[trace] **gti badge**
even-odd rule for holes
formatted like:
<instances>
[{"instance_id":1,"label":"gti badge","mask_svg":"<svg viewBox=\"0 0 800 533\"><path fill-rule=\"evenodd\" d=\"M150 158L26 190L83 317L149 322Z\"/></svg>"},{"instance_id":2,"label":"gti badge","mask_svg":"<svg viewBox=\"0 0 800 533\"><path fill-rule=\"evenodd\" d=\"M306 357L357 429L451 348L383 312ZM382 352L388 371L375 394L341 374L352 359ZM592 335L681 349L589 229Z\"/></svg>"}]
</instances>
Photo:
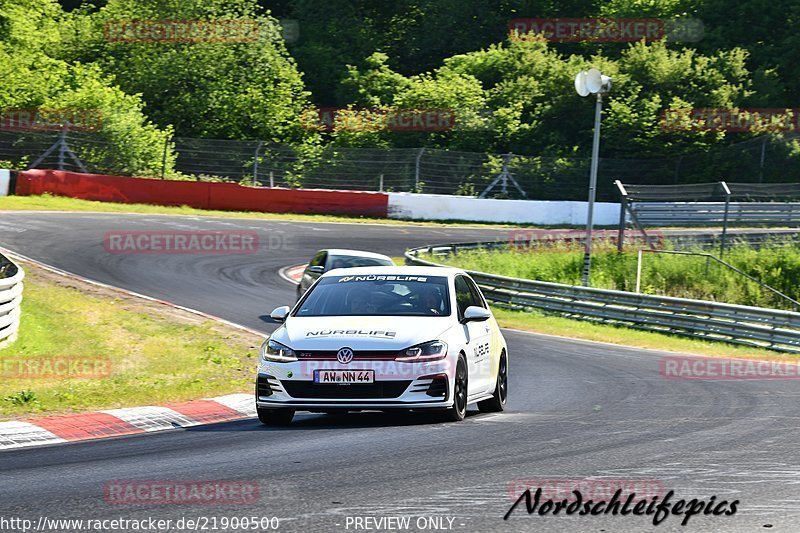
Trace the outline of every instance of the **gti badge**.
<instances>
[{"instance_id":1,"label":"gti badge","mask_svg":"<svg viewBox=\"0 0 800 533\"><path fill-rule=\"evenodd\" d=\"M354 354L352 349L345 347L340 349L337 353L337 360L342 364L347 364L353 360Z\"/></svg>"}]
</instances>

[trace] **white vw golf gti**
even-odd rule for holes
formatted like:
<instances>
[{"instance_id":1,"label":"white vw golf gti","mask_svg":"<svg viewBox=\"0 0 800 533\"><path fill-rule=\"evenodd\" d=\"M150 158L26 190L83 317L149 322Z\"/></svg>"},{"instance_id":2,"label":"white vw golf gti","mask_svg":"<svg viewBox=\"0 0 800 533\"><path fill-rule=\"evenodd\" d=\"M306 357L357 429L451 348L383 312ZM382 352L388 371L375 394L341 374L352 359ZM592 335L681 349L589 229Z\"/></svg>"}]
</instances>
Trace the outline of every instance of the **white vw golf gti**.
<instances>
[{"instance_id":1,"label":"white vw golf gti","mask_svg":"<svg viewBox=\"0 0 800 533\"><path fill-rule=\"evenodd\" d=\"M296 410L320 412L403 409L440 411L445 419L456 421L464 419L468 404L476 403L482 412L501 412L506 404L508 387L508 349L501 332L478 287L466 273L458 269L430 267L390 267L386 266L332 270L320 277L293 308L279 306L270 316L282 324L262 346L256 388L258 417L264 425L290 424Z\"/></svg>"}]
</instances>

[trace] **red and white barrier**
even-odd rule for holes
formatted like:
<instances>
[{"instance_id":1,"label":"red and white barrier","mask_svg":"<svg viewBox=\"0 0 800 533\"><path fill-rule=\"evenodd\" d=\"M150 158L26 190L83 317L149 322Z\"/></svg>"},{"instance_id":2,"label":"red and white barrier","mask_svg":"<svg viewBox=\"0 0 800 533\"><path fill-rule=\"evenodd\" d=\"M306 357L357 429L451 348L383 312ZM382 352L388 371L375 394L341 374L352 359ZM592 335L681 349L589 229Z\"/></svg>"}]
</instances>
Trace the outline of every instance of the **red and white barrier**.
<instances>
[{"instance_id":1,"label":"red and white barrier","mask_svg":"<svg viewBox=\"0 0 800 533\"><path fill-rule=\"evenodd\" d=\"M578 201L545 201L482 199L464 196L311 189L294 189L247 187L236 184L148 179L76 173L50 170L30 170L17 173L16 195L33 195L50 194L97 201L174 206L183 205L203 209L289 213L327 214L417 220L457 220L483 222L502 222L547 225L583 225L586 220L587 203ZM616 203L596 202L594 218L597 225L614 225L618 223L620 206Z\"/></svg>"}]
</instances>

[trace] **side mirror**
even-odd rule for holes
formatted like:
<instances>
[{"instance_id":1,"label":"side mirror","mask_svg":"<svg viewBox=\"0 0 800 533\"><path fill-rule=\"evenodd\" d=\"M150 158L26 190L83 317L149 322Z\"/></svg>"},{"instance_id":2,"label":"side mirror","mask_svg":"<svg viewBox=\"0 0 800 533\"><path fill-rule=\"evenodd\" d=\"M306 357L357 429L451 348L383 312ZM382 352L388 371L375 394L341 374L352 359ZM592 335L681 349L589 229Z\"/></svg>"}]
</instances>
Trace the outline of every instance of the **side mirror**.
<instances>
[{"instance_id":1,"label":"side mirror","mask_svg":"<svg viewBox=\"0 0 800 533\"><path fill-rule=\"evenodd\" d=\"M483 321L488 320L491 316L490 311L481 307L473 306L469 306L465 311L462 323L466 323L472 321Z\"/></svg>"},{"instance_id":2,"label":"side mirror","mask_svg":"<svg viewBox=\"0 0 800 533\"><path fill-rule=\"evenodd\" d=\"M291 310L289 306L282 306L275 309L271 312L270 317L274 320L280 322L284 322L288 316Z\"/></svg>"},{"instance_id":3,"label":"side mirror","mask_svg":"<svg viewBox=\"0 0 800 533\"><path fill-rule=\"evenodd\" d=\"M323 266L309 266L306 270L310 273L320 274L323 274L325 270Z\"/></svg>"}]
</instances>

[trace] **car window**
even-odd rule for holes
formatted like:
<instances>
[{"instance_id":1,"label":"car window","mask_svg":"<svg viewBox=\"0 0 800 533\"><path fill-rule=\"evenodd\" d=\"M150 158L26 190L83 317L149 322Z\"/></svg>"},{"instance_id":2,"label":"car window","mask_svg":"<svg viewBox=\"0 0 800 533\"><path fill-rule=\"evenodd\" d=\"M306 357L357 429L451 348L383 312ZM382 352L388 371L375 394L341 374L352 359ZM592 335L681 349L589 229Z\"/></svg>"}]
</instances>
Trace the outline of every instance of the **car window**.
<instances>
[{"instance_id":1,"label":"car window","mask_svg":"<svg viewBox=\"0 0 800 533\"><path fill-rule=\"evenodd\" d=\"M350 268L376 266L394 266L393 261L377 258L372 258L355 256L333 255L329 257L328 264L328 270L339 268Z\"/></svg>"},{"instance_id":2,"label":"car window","mask_svg":"<svg viewBox=\"0 0 800 533\"><path fill-rule=\"evenodd\" d=\"M321 251L314 256L308 266L324 266L327 255L327 252Z\"/></svg>"},{"instance_id":3,"label":"car window","mask_svg":"<svg viewBox=\"0 0 800 533\"><path fill-rule=\"evenodd\" d=\"M472 297L472 305L484 308L488 308L487 307L485 300L482 296L480 291L472 279L468 278L464 278L469 286Z\"/></svg>"},{"instance_id":4,"label":"car window","mask_svg":"<svg viewBox=\"0 0 800 533\"><path fill-rule=\"evenodd\" d=\"M389 275L342 276L324 277L312 288L292 316L300 317L341 316L449 316L451 312L447 288L447 277L440 276Z\"/></svg>"},{"instance_id":5,"label":"car window","mask_svg":"<svg viewBox=\"0 0 800 533\"><path fill-rule=\"evenodd\" d=\"M459 318L462 318L467 307L473 304L473 297L469 286L464 276L457 276L455 280L455 288L456 296Z\"/></svg>"}]
</instances>

